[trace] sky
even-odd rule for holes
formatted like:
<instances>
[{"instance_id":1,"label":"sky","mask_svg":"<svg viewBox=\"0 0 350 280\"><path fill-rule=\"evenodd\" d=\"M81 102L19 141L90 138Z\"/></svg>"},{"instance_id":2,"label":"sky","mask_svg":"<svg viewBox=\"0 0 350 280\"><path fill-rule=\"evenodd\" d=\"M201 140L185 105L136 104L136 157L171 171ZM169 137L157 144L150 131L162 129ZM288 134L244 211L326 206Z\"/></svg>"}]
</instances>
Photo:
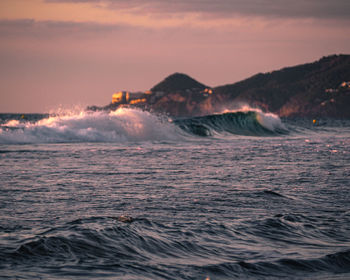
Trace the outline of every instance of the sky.
<instances>
[{"instance_id":1,"label":"sky","mask_svg":"<svg viewBox=\"0 0 350 280\"><path fill-rule=\"evenodd\" d=\"M186 73L200 82L212 87L236 82L261 72L268 72L290 66L311 62L332 54L350 54L350 0L295 0L291 1L269 0L85 0L0 0L0 112L43 113L66 109L84 108L89 105L108 105L113 93L120 90L141 91L147 90L174 72Z\"/></svg>"}]
</instances>

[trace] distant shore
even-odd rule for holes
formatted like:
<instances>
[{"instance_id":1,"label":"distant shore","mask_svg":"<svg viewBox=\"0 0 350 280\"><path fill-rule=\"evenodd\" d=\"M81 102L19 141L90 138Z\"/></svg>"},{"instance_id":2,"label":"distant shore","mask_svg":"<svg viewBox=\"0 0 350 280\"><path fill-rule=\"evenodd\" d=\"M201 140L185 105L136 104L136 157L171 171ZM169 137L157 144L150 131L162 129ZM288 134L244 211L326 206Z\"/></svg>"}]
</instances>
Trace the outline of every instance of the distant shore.
<instances>
[{"instance_id":1,"label":"distant shore","mask_svg":"<svg viewBox=\"0 0 350 280\"><path fill-rule=\"evenodd\" d=\"M350 119L350 55L330 55L312 63L304 64L267 73L260 73L242 81L236 83L212 88L195 80L187 75L180 73L174 73L150 89L144 92L135 92L121 91L113 94L112 102L105 106L89 106L88 110L114 110L121 106L133 106L155 112L177 117L187 117L208 115L226 109L230 110L239 108L243 105L261 109L266 112L271 112L283 117L333 118L340 119Z\"/></svg>"}]
</instances>

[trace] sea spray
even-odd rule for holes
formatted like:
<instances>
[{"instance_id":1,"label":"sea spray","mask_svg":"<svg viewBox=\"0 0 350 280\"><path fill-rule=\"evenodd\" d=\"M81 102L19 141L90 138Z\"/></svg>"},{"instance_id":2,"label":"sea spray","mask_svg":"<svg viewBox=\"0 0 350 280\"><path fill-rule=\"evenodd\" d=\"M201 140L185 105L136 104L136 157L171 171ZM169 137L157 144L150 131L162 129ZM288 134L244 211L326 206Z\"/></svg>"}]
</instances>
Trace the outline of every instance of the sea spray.
<instances>
[{"instance_id":1,"label":"sea spray","mask_svg":"<svg viewBox=\"0 0 350 280\"><path fill-rule=\"evenodd\" d=\"M105 142L163 140L177 140L180 136L175 132L176 127L172 124L151 113L137 109L132 109L120 108L115 111L107 112L103 111L97 112L82 111L78 113L68 113L61 115L52 115L35 122L27 121L10 120L1 125L0 138L0 143L55 143L78 142Z\"/></svg>"},{"instance_id":2,"label":"sea spray","mask_svg":"<svg viewBox=\"0 0 350 280\"><path fill-rule=\"evenodd\" d=\"M161 116L136 108L120 108L114 111L80 111L66 112L57 114L45 115L40 119L7 119L0 124L0 143L4 144L33 143L61 143L92 142L165 141L184 141L200 137L233 135L266 136L286 133L287 130L277 115L262 112L261 110L244 107L239 110L225 111L219 114L181 119L170 119L165 116Z\"/></svg>"}]
</instances>

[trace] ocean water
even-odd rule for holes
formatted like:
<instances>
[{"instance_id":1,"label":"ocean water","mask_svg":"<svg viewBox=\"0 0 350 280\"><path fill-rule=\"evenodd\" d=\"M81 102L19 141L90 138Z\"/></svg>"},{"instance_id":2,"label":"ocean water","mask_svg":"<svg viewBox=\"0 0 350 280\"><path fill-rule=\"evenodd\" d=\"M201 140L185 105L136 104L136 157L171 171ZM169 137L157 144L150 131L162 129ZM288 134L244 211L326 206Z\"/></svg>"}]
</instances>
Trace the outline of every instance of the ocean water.
<instances>
[{"instance_id":1,"label":"ocean water","mask_svg":"<svg viewBox=\"0 0 350 280\"><path fill-rule=\"evenodd\" d=\"M350 279L350 121L318 120L314 123L306 119L280 119L276 116L255 110L245 110L189 119L171 119L135 109L120 109L114 112L84 112L60 115L30 115L0 114L0 278L9 279Z\"/></svg>"}]
</instances>

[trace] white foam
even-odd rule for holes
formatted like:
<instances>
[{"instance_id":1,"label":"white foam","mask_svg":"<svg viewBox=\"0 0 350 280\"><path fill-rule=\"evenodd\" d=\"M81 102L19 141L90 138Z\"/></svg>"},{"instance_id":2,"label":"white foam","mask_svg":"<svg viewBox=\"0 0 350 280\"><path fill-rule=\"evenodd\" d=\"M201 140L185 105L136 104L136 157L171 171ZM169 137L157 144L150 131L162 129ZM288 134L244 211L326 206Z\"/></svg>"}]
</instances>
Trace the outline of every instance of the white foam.
<instances>
[{"instance_id":1,"label":"white foam","mask_svg":"<svg viewBox=\"0 0 350 280\"><path fill-rule=\"evenodd\" d=\"M274 131L278 129L284 130L286 131L287 129L278 116L272 113L264 113L260 111L261 112L257 112L257 119L260 124L271 131Z\"/></svg>"},{"instance_id":2,"label":"white foam","mask_svg":"<svg viewBox=\"0 0 350 280\"><path fill-rule=\"evenodd\" d=\"M110 142L172 140L177 140L180 136L177 132L178 129L172 124L148 112L137 109L120 108L115 111L109 112L92 112L82 111L78 113L70 113L62 115L49 117L36 122L20 122L16 120L12 120L2 125L0 132L0 143L48 143L71 142Z\"/></svg>"},{"instance_id":3,"label":"white foam","mask_svg":"<svg viewBox=\"0 0 350 280\"><path fill-rule=\"evenodd\" d=\"M276 129L287 130L285 126L282 122L278 115L271 113L267 113L258 108L253 108L247 105L244 105L238 109L231 110L225 109L220 113L227 113L246 112L244 113L251 112L255 112L257 115L257 121L264 127L271 131L275 131Z\"/></svg>"}]
</instances>

